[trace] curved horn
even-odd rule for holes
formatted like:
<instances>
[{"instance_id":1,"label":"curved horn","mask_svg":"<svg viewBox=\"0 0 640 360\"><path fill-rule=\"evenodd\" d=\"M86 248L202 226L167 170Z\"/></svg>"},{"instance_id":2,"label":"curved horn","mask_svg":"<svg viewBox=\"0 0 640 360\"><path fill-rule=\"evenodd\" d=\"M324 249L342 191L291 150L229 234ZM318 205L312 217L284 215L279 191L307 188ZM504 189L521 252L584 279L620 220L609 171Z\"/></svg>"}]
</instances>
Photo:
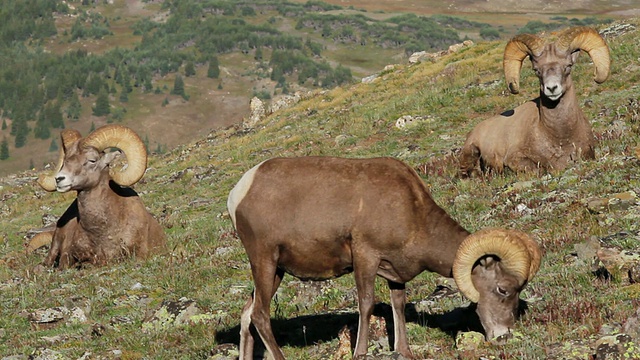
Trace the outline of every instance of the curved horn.
<instances>
[{"instance_id":1,"label":"curved horn","mask_svg":"<svg viewBox=\"0 0 640 360\"><path fill-rule=\"evenodd\" d=\"M594 76L594 80L598 83L602 83L609 77L610 69L610 57L609 48L605 41L596 30L589 27L574 27L565 30L559 34L558 43L557 47L570 53L580 50L587 52L593 62L595 67Z\"/></svg>"},{"instance_id":2,"label":"curved horn","mask_svg":"<svg viewBox=\"0 0 640 360\"><path fill-rule=\"evenodd\" d=\"M530 254L531 260L528 277L527 280L531 280L537 273L541 265L542 255L539 244L529 236L526 234L521 232L511 231L518 236L521 241L525 246Z\"/></svg>"},{"instance_id":3,"label":"curved horn","mask_svg":"<svg viewBox=\"0 0 640 360\"><path fill-rule=\"evenodd\" d=\"M536 35L528 34L522 34L514 37L508 42L505 48L503 59L503 66L506 82L511 93L515 94L519 93L519 80L522 63L525 58L530 55L538 56L543 48L544 41Z\"/></svg>"},{"instance_id":4,"label":"curved horn","mask_svg":"<svg viewBox=\"0 0 640 360\"><path fill-rule=\"evenodd\" d=\"M127 161L127 165L126 169L120 172L113 172L111 175L113 180L120 185L127 186L133 185L140 180L146 171L147 163L147 154L145 146L143 142L137 134L131 129L127 127L119 125L107 125L97 129L82 140L81 146L90 147L94 147L101 152L108 148L117 148L126 154Z\"/></svg>"},{"instance_id":5,"label":"curved horn","mask_svg":"<svg viewBox=\"0 0 640 360\"><path fill-rule=\"evenodd\" d=\"M43 189L47 191L52 192L56 190L56 186L55 175L59 172L62 167L66 151L69 147L73 143L81 138L81 134L76 130L68 129L64 129L60 134L62 144L59 153L57 164L53 171L49 174L42 174L38 176L37 182Z\"/></svg>"},{"instance_id":6,"label":"curved horn","mask_svg":"<svg viewBox=\"0 0 640 360\"><path fill-rule=\"evenodd\" d=\"M461 292L470 300L477 303L480 296L471 279L472 270L477 260L488 255L495 255L500 259L503 269L516 276L523 285L537 272L540 264L540 255L539 250L530 250L530 248L537 248L537 244L524 233L515 230L493 229L484 229L468 236L460 246L456 254L453 267L453 274L457 285Z\"/></svg>"}]
</instances>

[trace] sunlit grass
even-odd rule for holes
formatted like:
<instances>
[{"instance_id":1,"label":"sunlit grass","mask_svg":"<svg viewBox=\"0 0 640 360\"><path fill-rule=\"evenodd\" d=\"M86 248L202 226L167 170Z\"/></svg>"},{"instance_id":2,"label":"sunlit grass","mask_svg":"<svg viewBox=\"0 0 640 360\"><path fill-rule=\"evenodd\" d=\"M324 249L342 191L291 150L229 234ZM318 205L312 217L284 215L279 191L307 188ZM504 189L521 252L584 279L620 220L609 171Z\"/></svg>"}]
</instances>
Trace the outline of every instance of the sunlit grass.
<instances>
[{"instance_id":1,"label":"sunlit grass","mask_svg":"<svg viewBox=\"0 0 640 360\"><path fill-rule=\"evenodd\" d=\"M542 246L545 256L539 273L526 288L522 298L531 298L528 311L515 327L525 338L502 346L484 344L474 353L459 352L451 335L430 325L424 311L409 326L410 342L424 358L546 358L546 346L580 339L597 340L603 326L623 322L637 309L637 291L618 280L599 280L590 266L574 258L574 246L594 236L601 237L638 228L637 207L597 214L588 211L583 200L638 189L639 162L635 149L640 142L637 120L633 120L629 100L640 97L640 90L629 82L638 52L636 34L609 40L614 60L611 78L602 85L593 85L593 70L585 55L575 69L574 81L583 107L599 140L596 161L581 162L562 172L541 176L510 173L463 180L457 177L456 153L469 130L483 119L536 96L537 85L528 63L524 62L521 95L506 94L500 64L503 42L481 43L433 62L398 66L371 83L314 92L294 106L267 117L248 132L239 126L216 130L196 141L151 156L149 173L135 187L152 213L161 220L168 236L168 251L141 262L130 260L102 268L59 271L33 271L46 252L25 255L21 252L26 231L42 226L43 214L59 215L73 199L73 194L45 193L35 185L35 171L16 175L28 181L18 184L2 179L0 213L0 270L0 355L32 354L39 347L49 347L71 358L80 358L86 351L108 357L109 350L122 350L122 358L135 359L206 358L213 347L237 338L240 312L253 287L247 258L225 211L227 194L245 170L273 156L334 155L353 157L395 156L414 166L428 186L435 201L463 226L471 231L490 226L517 228L532 234ZM302 328L309 333L325 330L323 319L340 312L357 313L353 278L349 276L313 285L286 276L272 306L272 316L279 327L287 358L304 359L328 358L337 350L337 332L304 339ZM215 321L147 333L140 331L145 318L165 300L177 300L183 296L195 300L202 310L217 315ZM35 330L24 314L38 309L64 305L77 296L90 301L89 323ZM426 272L407 284L408 301L417 307L443 279ZM434 316L468 305L463 297L437 299L429 309ZM402 115L423 116L430 120L399 130L394 123ZM376 300L388 304L388 291L384 281L376 282ZM621 237L614 244L625 249L638 250L633 239ZM50 344L43 337L66 336L66 340ZM114 318L129 317L132 322L113 325ZM518 212L517 205L524 205L531 213ZM337 319L352 324L354 315ZM616 131L614 120L624 125L623 131ZM494 81L498 84L484 88L479 86Z\"/></svg>"}]
</instances>

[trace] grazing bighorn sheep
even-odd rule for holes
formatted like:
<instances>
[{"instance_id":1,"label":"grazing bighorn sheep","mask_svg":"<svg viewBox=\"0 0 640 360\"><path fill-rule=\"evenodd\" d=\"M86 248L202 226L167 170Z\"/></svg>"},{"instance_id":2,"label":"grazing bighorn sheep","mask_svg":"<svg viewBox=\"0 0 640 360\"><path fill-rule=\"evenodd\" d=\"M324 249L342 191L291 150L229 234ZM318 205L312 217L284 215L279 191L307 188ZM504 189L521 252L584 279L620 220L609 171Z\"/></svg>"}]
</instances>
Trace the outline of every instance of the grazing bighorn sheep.
<instances>
[{"instance_id":1,"label":"grazing bighorn sheep","mask_svg":"<svg viewBox=\"0 0 640 360\"><path fill-rule=\"evenodd\" d=\"M96 130L83 139L77 130L63 130L61 134L62 146L55 174L39 176L38 182L43 189L50 191L66 192L72 190L77 191L77 197L57 222L52 238L48 255L43 262L45 266L51 266L58 262L58 266L63 269L84 262L102 265L112 260L116 260L130 254L142 258L165 246L166 238L161 226L146 209L136 192L129 187L141 179L146 170L147 154L143 142L133 130L119 125L107 125ZM119 155L119 151L103 152L109 148L119 148L127 157L127 166L125 171L109 173L109 164ZM40 243L52 235L45 233L31 241ZM29 244L31 248L42 244Z\"/></svg>"},{"instance_id":2,"label":"grazing bighorn sheep","mask_svg":"<svg viewBox=\"0 0 640 360\"><path fill-rule=\"evenodd\" d=\"M507 43L504 53L503 67L509 90L514 94L519 93L519 80L522 63L527 56L531 59L532 65L540 83L540 96L511 110L485 120L476 126L468 135L460 154L460 170L463 177L477 172L478 162L482 172L491 169L501 173L505 167L515 171L563 170L571 162L580 158L593 159L595 142L590 123L580 108L571 76L572 66L576 63L580 50L587 52L595 65L595 82L602 83L608 78L610 67L609 49L603 38L593 29L586 27L574 27L562 31L555 37L542 38L531 34L517 35Z\"/></svg>"},{"instance_id":3,"label":"grazing bighorn sheep","mask_svg":"<svg viewBox=\"0 0 640 360\"><path fill-rule=\"evenodd\" d=\"M537 244L522 232L496 229L479 231L471 235L432 200L425 184L412 168L393 158L349 159L326 157L302 157L298 158L275 158L262 162L245 173L229 195L228 208L230 216L249 257L255 288L241 315L240 359L252 359L254 341L249 327L253 324L270 354L276 359L285 359L277 344L270 323L270 302L286 272L303 280L321 280L333 278L354 272L360 318L354 357L366 354L369 323L374 306L374 285L376 274L388 280L394 322L395 350L405 356L412 356L407 340L405 320L405 284L425 269L449 277L453 275L461 291L472 301L478 303L477 312L489 339L506 334L513 328L516 319L520 292L538 270L541 258Z\"/></svg>"}]
</instances>

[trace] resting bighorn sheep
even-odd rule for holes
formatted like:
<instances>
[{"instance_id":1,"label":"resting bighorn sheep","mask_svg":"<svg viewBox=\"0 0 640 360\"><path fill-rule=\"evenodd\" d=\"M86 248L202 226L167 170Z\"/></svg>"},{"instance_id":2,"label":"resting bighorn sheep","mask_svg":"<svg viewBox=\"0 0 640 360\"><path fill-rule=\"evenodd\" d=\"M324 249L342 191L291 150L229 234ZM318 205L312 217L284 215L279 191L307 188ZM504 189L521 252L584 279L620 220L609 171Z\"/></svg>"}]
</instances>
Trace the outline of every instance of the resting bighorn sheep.
<instances>
[{"instance_id":1,"label":"resting bighorn sheep","mask_svg":"<svg viewBox=\"0 0 640 360\"><path fill-rule=\"evenodd\" d=\"M476 126L468 135L459 157L461 176L468 176L477 172L478 162L482 171L492 169L501 173L505 167L515 171L535 171L562 170L572 161L580 158L593 159L595 142L590 123L580 108L571 76L571 70L581 50L589 54L595 66L595 82L602 83L608 78L610 67L609 49L603 38L593 29L586 27L573 27L558 33L556 37L543 38L530 34L517 35L507 43L504 53L503 67L509 90L514 94L519 93L519 80L521 67L525 58L529 57L540 84L540 96L511 110L485 120Z\"/></svg>"},{"instance_id":2,"label":"resting bighorn sheep","mask_svg":"<svg viewBox=\"0 0 640 360\"><path fill-rule=\"evenodd\" d=\"M477 312L489 339L506 334L513 328L516 319L520 292L540 267L541 254L537 244L525 234L517 231L495 229L479 231L471 235L433 201L424 182L412 168L393 158L349 159L326 157L302 157L298 158L275 158L262 162L245 173L230 193L228 199L229 214L248 255L255 286L253 293L241 312L240 359L252 359L254 341L249 327L253 324L270 354L276 359L285 359L277 344L270 323L270 302L283 278L285 272L304 280L325 280L354 272L360 317L354 357L367 354L369 321L374 307L374 285L376 274L388 281L394 322L394 350L405 356L412 356L407 340L405 320L405 283L427 269L447 277L453 276L464 295L477 304Z\"/></svg>"},{"instance_id":3,"label":"resting bighorn sheep","mask_svg":"<svg viewBox=\"0 0 640 360\"><path fill-rule=\"evenodd\" d=\"M67 268L76 264L87 262L101 265L129 254L142 258L165 246L166 238L161 226L146 209L138 195L130 186L138 182L145 173L147 162L147 154L144 144L134 131L126 127L118 125L107 125L96 130L83 139L77 130L63 130L61 134L62 146L56 172L50 175L41 175L37 182L44 190L66 192L72 190L77 191L77 197L57 222L52 238L48 255L44 261L44 266L51 266L58 262L59 268ZM109 148L117 148L125 154L127 159L127 168L123 171L110 173L109 164L119 155L119 151L103 152ZM46 241L47 234L43 234L32 241L39 242Z\"/></svg>"}]
</instances>

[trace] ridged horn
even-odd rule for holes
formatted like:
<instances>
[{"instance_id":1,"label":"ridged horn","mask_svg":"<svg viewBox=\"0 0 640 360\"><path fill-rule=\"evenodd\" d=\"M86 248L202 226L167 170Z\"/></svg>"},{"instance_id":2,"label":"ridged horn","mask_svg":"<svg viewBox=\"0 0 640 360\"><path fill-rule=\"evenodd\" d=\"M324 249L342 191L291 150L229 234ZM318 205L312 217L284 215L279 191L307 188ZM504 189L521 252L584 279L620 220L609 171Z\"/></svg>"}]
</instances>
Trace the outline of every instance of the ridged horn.
<instances>
[{"instance_id":1,"label":"ridged horn","mask_svg":"<svg viewBox=\"0 0 640 360\"><path fill-rule=\"evenodd\" d=\"M468 236L460 246L456 254L453 267L453 274L457 285L463 295L473 302L478 303L480 295L471 279L472 270L477 261L486 255L493 255L499 258L503 269L517 277L520 284L525 285L535 274L539 268L541 260L541 254L537 243L526 234L517 230L494 229L484 229Z\"/></svg>"},{"instance_id":2,"label":"ridged horn","mask_svg":"<svg viewBox=\"0 0 640 360\"><path fill-rule=\"evenodd\" d=\"M43 189L47 191L52 192L56 190L56 185L55 176L60 170L63 164L65 154L66 150L73 143L81 138L81 134L77 130L69 129L65 129L60 133L61 141L61 147L59 153L58 161L56 166L52 172L48 174L42 174L38 176L37 182Z\"/></svg>"},{"instance_id":3,"label":"ridged horn","mask_svg":"<svg viewBox=\"0 0 640 360\"><path fill-rule=\"evenodd\" d=\"M559 49L564 50L570 53L580 50L587 52L593 62L595 67L594 74L594 78L595 82L600 83L604 82L609 77L610 71L610 57L609 48L604 39L597 31L589 27L574 27L562 31L558 36L558 40L557 45Z\"/></svg>"},{"instance_id":4,"label":"ridged horn","mask_svg":"<svg viewBox=\"0 0 640 360\"><path fill-rule=\"evenodd\" d=\"M115 148L119 149L126 155L127 161L126 169L120 172L113 171L111 174L112 179L119 185L130 186L139 181L145 173L147 166L147 154L145 146L143 142L137 134L131 129L127 127L119 125L107 125L97 129L82 140L80 146L87 147L93 147L101 152L108 148Z\"/></svg>"},{"instance_id":5,"label":"ridged horn","mask_svg":"<svg viewBox=\"0 0 640 360\"><path fill-rule=\"evenodd\" d=\"M505 76L505 80L511 93L515 94L519 93L519 81L522 64L525 58L530 55L536 56L540 54L543 48L544 42L540 37L530 34L522 34L514 37L507 43L503 57L503 67Z\"/></svg>"}]
</instances>

